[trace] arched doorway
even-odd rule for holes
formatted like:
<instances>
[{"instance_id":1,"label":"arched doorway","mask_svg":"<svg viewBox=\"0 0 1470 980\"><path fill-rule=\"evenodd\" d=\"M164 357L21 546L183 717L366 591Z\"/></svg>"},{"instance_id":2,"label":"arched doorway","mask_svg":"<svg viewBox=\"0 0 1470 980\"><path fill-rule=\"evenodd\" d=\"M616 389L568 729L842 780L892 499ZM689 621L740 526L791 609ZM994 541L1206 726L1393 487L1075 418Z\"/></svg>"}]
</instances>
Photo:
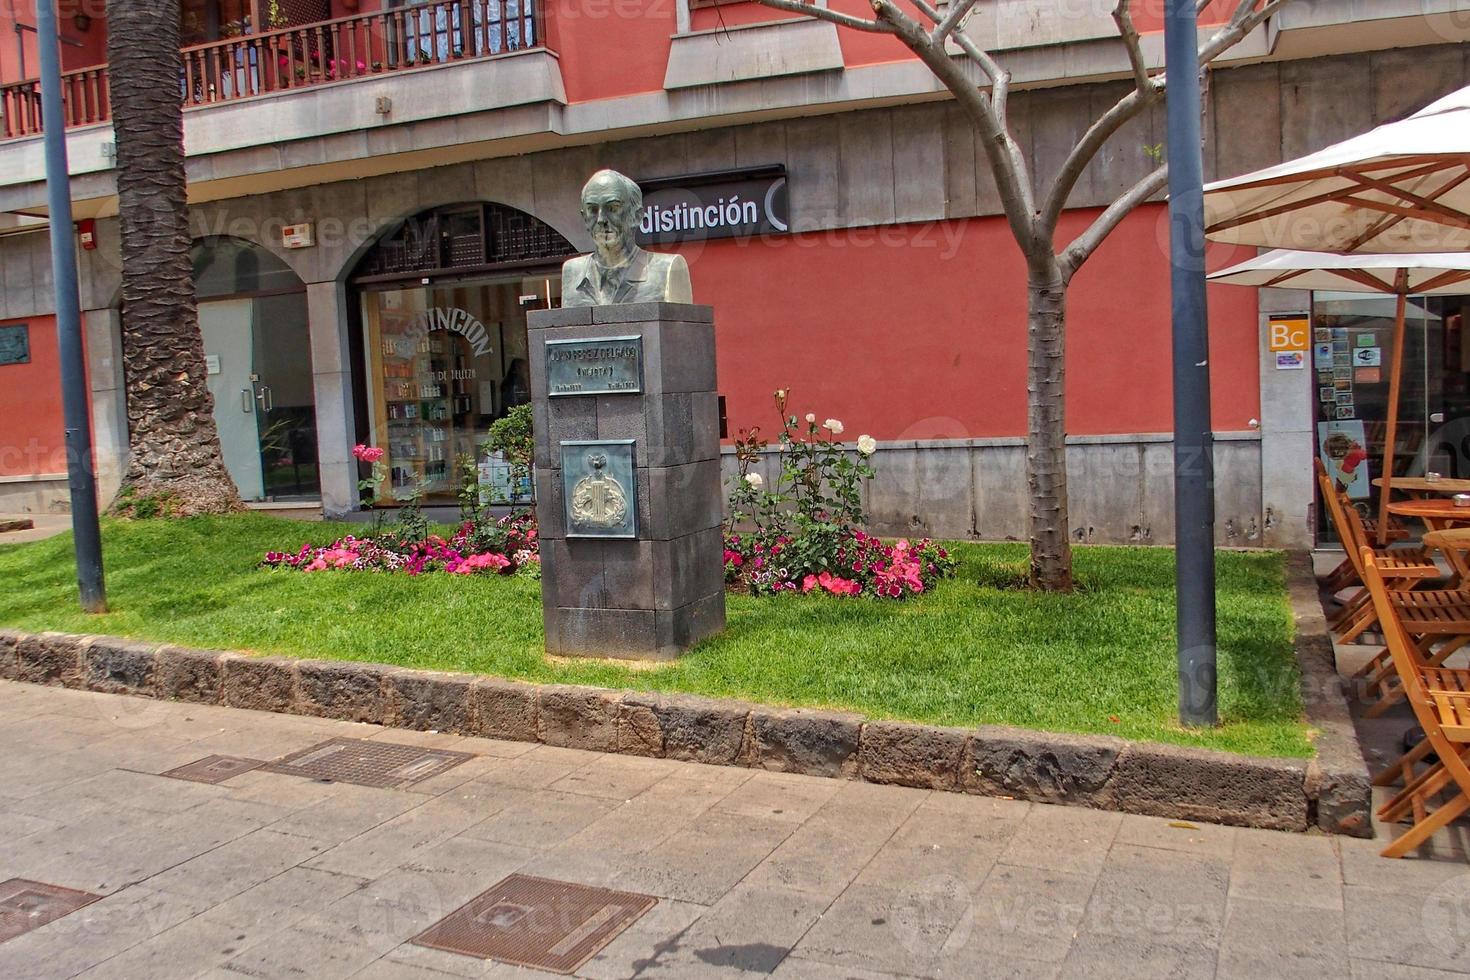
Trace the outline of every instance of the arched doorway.
<instances>
[{"instance_id":1,"label":"arched doorway","mask_svg":"<svg viewBox=\"0 0 1470 980\"><path fill-rule=\"evenodd\" d=\"M476 202L429 210L394 226L363 257L349 280L361 318L362 366L359 391L360 438L385 450L392 495L402 500L413 495L432 505L453 503L463 481L457 463L466 457L481 463L481 484L491 483L479 449L492 422L530 400L526 312L560 306L560 264L576 250L562 235L535 217L504 205Z\"/></svg>"},{"instance_id":2,"label":"arched doorway","mask_svg":"<svg viewBox=\"0 0 1470 980\"><path fill-rule=\"evenodd\" d=\"M257 245L230 237L208 237L196 242L192 252L200 328L205 348L209 387L215 402L215 416L226 466L245 501L313 500L320 497L315 410L305 284L280 258Z\"/></svg>"}]
</instances>

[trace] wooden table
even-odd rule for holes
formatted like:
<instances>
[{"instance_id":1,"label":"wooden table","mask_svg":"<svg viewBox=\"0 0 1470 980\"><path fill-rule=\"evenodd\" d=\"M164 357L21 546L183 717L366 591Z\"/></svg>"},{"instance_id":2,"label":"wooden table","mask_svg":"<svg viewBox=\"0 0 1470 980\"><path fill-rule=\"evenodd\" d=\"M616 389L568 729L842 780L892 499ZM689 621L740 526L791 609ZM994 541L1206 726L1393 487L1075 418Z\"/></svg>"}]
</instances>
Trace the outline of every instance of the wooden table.
<instances>
[{"instance_id":1,"label":"wooden table","mask_svg":"<svg viewBox=\"0 0 1470 980\"><path fill-rule=\"evenodd\" d=\"M1404 501L1390 502L1388 506L1389 513L1400 517L1420 519L1431 531L1445 530L1457 526L1470 526L1470 507L1457 507L1452 499L1416 499Z\"/></svg>"},{"instance_id":2,"label":"wooden table","mask_svg":"<svg viewBox=\"0 0 1470 980\"><path fill-rule=\"evenodd\" d=\"M1422 477L1396 477L1391 480L1391 490L1404 492L1417 499L1431 498L1437 494L1470 493L1470 479L1460 479L1440 478L1432 481ZM1372 480L1373 485L1382 488L1382 477Z\"/></svg>"},{"instance_id":3,"label":"wooden table","mask_svg":"<svg viewBox=\"0 0 1470 980\"><path fill-rule=\"evenodd\" d=\"M1424 535L1423 543L1426 548L1434 549L1442 553L1455 574L1457 583L1470 582L1470 527L1433 531Z\"/></svg>"}]
</instances>

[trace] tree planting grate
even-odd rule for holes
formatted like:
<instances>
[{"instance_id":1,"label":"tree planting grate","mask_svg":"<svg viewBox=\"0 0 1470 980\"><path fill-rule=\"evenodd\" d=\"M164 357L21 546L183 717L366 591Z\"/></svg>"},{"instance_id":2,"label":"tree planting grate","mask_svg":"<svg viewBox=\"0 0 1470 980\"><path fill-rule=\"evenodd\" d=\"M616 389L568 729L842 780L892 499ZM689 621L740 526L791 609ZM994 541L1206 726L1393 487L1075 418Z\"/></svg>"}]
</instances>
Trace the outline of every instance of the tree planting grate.
<instances>
[{"instance_id":1,"label":"tree planting grate","mask_svg":"<svg viewBox=\"0 0 1470 980\"><path fill-rule=\"evenodd\" d=\"M265 764L262 760L219 755L211 755L194 762L172 769L161 774L165 777L212 784L220 783L236 775L256 769Z\"/></svg>"},{"instance_id":2,"label":"tree planting grate","mask_svg":"<svg viewBox=\"0 0 1470 980\"><path fill-rule=\"evenodd\" d=\"M381 788L395 788L409 785L445 772L474 757L470 754L395 743L343 738L335 738L284 757L263 767L265 771L289 774L320 780L349 783Z\"/></svg>"},{"instance_id":3,"label":"tree planting grate","mask_svg":"<svg viewBox=\"0 0 1470 980\"><path fill-rule=\"evenodd\" d=\"M571 974L658 902L655 897L516 874L511 875L411 940L415 944L465 955L563 974Z\"/></svg>"},{"instance_id":4,"label":"tree planting grate","mask_svg":"<svg viewBox=\"0 0 1470 980\"><path fill-rule=\"evenodd\" d=\"M0 883L0 942L4 942L62 917L74 911L99 900L102 896L63 887L17 878L13 878Z\"/></svg>"}]
</instances>

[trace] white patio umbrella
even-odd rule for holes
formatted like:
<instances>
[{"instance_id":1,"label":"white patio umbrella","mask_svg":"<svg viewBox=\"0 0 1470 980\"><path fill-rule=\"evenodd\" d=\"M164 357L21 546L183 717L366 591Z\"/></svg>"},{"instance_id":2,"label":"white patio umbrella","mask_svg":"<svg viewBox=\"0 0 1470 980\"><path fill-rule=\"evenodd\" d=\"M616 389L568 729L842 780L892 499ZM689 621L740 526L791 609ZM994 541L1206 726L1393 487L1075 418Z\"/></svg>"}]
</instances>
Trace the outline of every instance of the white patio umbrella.
<instances>
[{"instance_id":1,"label":"white patio umbrella","mask_svg":"<svg viewBox=\"0 0 1470 980\"><path fill-rule=\"evenodd\" d=\"M1212 240L1239 244L1330 252L1416 253L1470 250L1470 90L1467 86L1410 116L1289 162L1209 184L1204 189L1206 235Z\"/></svg>"},{"instance_id":2,"label":"white patio umbrella","mask_svg":"<svg viewBox=\"0 0 1470 980\"><path fill-rule=\"evenodd\" d=\"M1396 446L1399 392L1401 379L1407 302L1408 295L1458 294L1470 291L1470 252L1407 254L1338 254L1277 249L1209 276L1210 281L1263 288L1270 287L1388 294L1396 297L1393 347L1382 475L1378 534L1380 546L1386 542L1393 453Z\"/></svg>"}]
</instances>

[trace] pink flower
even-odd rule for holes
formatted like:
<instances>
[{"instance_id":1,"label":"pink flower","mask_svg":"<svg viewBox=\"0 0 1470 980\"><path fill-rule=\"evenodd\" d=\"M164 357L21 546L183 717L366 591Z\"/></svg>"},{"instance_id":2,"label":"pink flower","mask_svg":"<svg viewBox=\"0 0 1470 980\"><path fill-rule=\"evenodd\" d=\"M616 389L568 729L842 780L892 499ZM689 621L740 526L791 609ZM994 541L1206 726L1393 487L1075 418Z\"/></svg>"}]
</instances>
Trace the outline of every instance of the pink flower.
<instances>
[{"instance_id":1,"label":"pink flower","mask_svg":"<svg viewBox=\"0 0 1470 980\"><path fill-rule=\"evenodd\" d=\"M803 593L809 593L820 584L817 575L808 574L803 580L801 587Z\"/></svg>"},{"instance_id":2,"label":"pink flower","mask_svg":"<svg viewBox=\"0 0 1470 980\"><path fill-rule=\"evenodd\" d=\"M383 448L359 444L353 447L352 453L355 458L364 462L371 463L375 463L383 459L385 452Z\"/></svg>"}]
</instances>

